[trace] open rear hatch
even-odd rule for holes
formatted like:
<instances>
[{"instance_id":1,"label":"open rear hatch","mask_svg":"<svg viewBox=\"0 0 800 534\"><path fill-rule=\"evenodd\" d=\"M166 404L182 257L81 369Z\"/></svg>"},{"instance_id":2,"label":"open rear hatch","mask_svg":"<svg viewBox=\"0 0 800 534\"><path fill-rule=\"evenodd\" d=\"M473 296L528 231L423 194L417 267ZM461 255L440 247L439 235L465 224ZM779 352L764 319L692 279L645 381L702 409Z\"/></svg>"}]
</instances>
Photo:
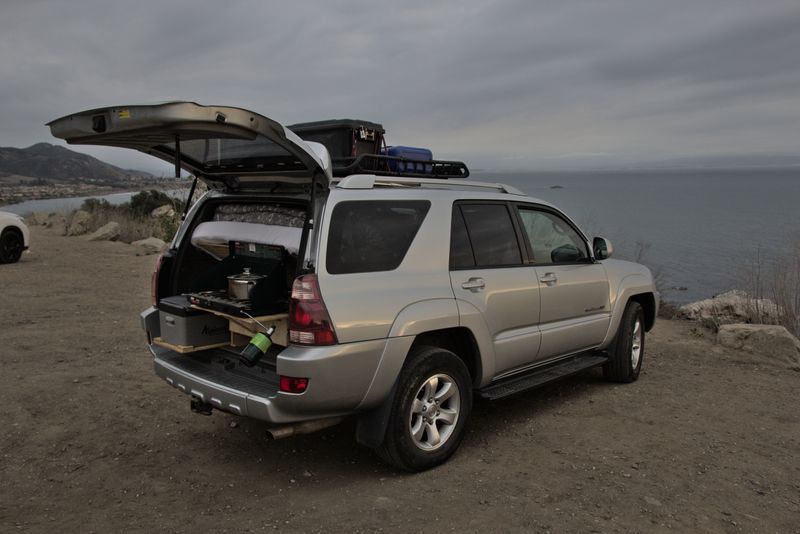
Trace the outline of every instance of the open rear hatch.
<instances>
[{"instance_id":1,"label":"open rear hatch","mask_svg":"<svg viewBox=\"0 0 800 534\"><path fill-rule=\"evenodd\" d=\"M234 107L200 105L192 102L173 102L157 105L140 105L100 108L68 115L48 123L53 136L66 140L70 144L93 144L134 149L158 157L192 173L213 188L231 191L264 191L310 189L312 184L325 189L329 188L331 177L330 156L323 145L305 141L276 121L248 110Z\"/></svg>"},{"instance_id":2,"label":"open rear hatch","mask_svg":"<svg viewBox=\"0 0 800 534\"><path fill-rule=\"evenodd\" d=\"M177 249L168 251L157 272L155 286L159 312L159 333L152 342L177 353L225 352L246 345L254 334L263 330L258 321L274 328L273 337L276 347L288 345L287 319L289 289L305 253L315 195L329 189L332 175L330 155L324 145L303 140L278 122L253 112L235 107L205 106L190 102L174 102L156 105L139 105L101 108L68 115L48 123L53 135L72 144L92 144L134 149L160 158L195 175L216 189L246 193L206 203L188 227L192 231ZM231 278L248 287L245 294L231 294Z\"/></svg>"}]
</instances>

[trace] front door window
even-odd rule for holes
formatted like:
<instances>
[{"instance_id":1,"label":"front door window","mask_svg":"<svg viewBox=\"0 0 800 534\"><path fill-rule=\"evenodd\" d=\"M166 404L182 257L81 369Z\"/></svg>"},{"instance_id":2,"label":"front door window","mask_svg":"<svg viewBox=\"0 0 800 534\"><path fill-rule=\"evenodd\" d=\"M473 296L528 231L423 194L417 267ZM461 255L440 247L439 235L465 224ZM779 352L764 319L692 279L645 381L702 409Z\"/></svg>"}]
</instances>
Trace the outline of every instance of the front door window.
<instances>
[{"instance_id":1,"label":"front door window","mask_svg":"<svg viewBox=\"0 0 800 534\"><path fill-rule=\"evenodd\" d=\"M519 212L523 228L528 240L534 262L538 264L550 264L584 262L589 258L585 242L575 230L565 221L556 215L548 212L529 209L520 209Z\"/></svg>"}]
</instances>

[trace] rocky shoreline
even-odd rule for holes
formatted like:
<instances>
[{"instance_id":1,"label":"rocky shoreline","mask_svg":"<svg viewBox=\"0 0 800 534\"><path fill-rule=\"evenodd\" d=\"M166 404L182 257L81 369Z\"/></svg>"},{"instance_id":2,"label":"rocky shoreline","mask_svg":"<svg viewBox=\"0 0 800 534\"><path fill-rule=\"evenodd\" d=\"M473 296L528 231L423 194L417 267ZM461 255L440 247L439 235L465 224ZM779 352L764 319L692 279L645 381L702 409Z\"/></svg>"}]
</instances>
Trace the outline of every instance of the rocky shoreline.
<instances>
[{"instance_id":1,"label":"rocky shoreline","mask_svg":"<svg viewBox=\"0 0 800 534\"><path fill-rule=\"evenodd\" d=\"M122 227L118 221L110 221L96 228L92 229L93 215L85 210L77 210L67 215L59 213L34 213L27 218L28 226L41 226L60 236L82 237L89 241L121 241ZM128 242L134 249L136 255L144 255L159 254L167 248L167 242L153 235ZM177 214L171 205L164 205L152 211L150 217L159 221L172 223L177 220Z\"/></svg>"},{"instance_id":2,"label":"rocky shoreline","mask_svg":"<svg viewBox=\"0 0 800 534\"><path fill-rule=\"evenodd\" d=\"M752 297L742 290L732 290L713 297L681 306L677 310L675 318L695 322L716 333L716 342L723 346L764 356L786 364L789 368L800 371L800 340L784 326L780 325L784 312L776 303L769 299Z\"/></svg>"}]
</instances>

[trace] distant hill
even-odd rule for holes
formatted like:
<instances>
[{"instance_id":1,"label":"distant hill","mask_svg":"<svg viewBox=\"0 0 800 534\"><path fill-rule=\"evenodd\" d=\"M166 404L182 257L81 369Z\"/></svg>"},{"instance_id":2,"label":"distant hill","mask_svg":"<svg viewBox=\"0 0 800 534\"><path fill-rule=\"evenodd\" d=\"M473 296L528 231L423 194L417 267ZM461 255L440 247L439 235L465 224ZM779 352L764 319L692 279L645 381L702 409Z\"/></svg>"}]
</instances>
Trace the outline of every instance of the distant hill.
<instances>
[{"instance_id":1,"label":"distant hill","mask_svg":"<svg viewBox=\"0 0 800 534\"><path fill-rule=\"evenodd\" d=\"M108 185L115 185L154 180L154 176L148 172L122 169L102 161L94 157L47 143L38 143L26 148L0 147L0 176L28 177L51 183L88 183Z\"/></svg>"}]
</instances>

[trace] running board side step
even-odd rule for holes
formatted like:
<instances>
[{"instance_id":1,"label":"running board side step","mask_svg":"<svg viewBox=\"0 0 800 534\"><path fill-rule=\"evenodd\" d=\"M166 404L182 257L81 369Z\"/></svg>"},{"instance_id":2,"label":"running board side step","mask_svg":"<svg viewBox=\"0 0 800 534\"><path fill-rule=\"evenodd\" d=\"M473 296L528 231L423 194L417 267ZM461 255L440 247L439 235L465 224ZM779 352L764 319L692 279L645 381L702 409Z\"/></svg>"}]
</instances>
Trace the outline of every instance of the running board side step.
<instances>
[{"instance_id":1,"label":"running board side step","mask_svg":"<svg viewBox=\"0 0 800 534\"><path fill-rule=\"evenodd\" d=\"M490 400L494 400L510 396L526 390L531 389L574 374L589 368L603 364L608 360L607 356L592 353L588 355L576 356L545 367L535 369L520 375L513 376L476 391L479 397Z\"/></svg>"}]
</instances>

